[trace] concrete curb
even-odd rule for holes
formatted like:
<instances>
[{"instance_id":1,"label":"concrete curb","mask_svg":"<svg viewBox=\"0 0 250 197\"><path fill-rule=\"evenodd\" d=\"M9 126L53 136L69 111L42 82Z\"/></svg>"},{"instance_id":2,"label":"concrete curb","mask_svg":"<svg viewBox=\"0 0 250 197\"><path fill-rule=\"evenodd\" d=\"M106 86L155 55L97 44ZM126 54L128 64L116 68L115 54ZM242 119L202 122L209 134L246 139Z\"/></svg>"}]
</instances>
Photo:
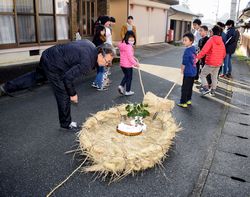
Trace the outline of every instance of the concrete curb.
<instances>
[{"instance_id":1,"label":"concrete curb","mask_svg":"<svg viewBox=\"0 0 250 197\"><path fill-rule=\"evenodd\" d=\"M193 197L199 197L202 195L203 189L205 185L214 159L215 153L218 147L218 143L220 139L227 117L229 111L229 107L228 105L224 105L223 114L216 129L216 131L217 132L213 133L213 141L210 146L208 150L208 153L203 166L200 174L193 190L190 196ZM227 91L226 96L228 97L230 96L228 92L232 92L232 86L227 83ZM226 98L224 102L225 103L229 103L231 99L227 98Z\"/></svg>"}]
</instances>

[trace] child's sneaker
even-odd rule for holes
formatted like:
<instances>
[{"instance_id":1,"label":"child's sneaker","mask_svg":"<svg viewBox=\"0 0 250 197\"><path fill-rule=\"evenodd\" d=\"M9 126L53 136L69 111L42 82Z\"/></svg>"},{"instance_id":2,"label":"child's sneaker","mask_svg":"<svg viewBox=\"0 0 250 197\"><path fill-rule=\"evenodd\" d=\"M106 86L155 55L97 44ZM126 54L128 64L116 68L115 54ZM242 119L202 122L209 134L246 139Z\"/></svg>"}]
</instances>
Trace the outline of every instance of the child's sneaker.
<instances>
[{"instance_id":1,"label":"child's sneaker","mask_svg":"<svg viewBox=\"0 0 250 197\"><path fill-rule=\"evenodd\" d=\"M187 105L191 105L192 103L192 101L190 100L186 102Z\"/></svg>"},{"instance_id":2,"label":"child's sneaker","mask_svg":"<svg viewBox=\"0 0 250 197\"><path fill-rule=\"evenodd\" d=\"M135 93L133 91L129 91L129 92L126 91L124 95L127 96L133 95Z\"/></svg>"},{"instance_id":3,"label":"child's sneaker","mask_svg":"<svg viewBox=\"0 0 250 197\"><path fill-rule=\"evenodd\" d=\"M210 94L212 97L215 97L215 90L213 89L211 89Z\"/></svg>"},{"instance_id":4,"label":"child's sneaker","mask_svg":"<svg viewBox=\"0 0 250 197\"><path fill-rule=\"evenodd\" d=\"M200 85L196 85L195 87L199 90L200 90L202 86Z\"/></svg>"},{"instance_id":5,"label":"child's sneaker","mask_svg":"<svg viewBox=\"0 0 250 197\"><path fill-rule=\"evenodd\" d=\"M100 87L102 88L98 87L97 86L97 90L100 91L105 91L109 89L106 87Z\"/></svg>"},{"instance_id":6,"label":"child's sneaker","mask_svg":"<svg viewBox=\"0 0 250 197\"><path fill-rule=\"evenodd\" d=\"M118 92L123 95L124 95L124 87L120 85L118 87Z\"/></svg>"},{"instance_id":7,"label":"child's sneaker","mask_svg":"<svg viewBox=\"0 0 250 197\"><path fill-rule=\"evenodd\" d=\"M203 91L204 87L200 86L199 91L201 93Z\"/></svg>"},{"instance_id":8,"label":"child's sneaker","mask_svg":"<svg viewBox=\"0 0 250 197\"><path fill-rule=\"evenodd\" d=\"M209 89L208 89L205 87L204 86L201 90L202 97L203 96L207 94L210 93Z\"/></svg>"},{"instance_id":9,"label":"child's sneaker","mask_svg":"<svg viewBox=\"0 0 250 197\"><path fill-rule=\"evenodd\" d=\"M94 82L93 82L91 86L95 88L98 88L97 84Z\"/></svg>"},{"instance_id":10,"label":"child's sneaker","mask_svg":"<svg viewBox=\"0 0 250 197\"><path fill-rule=\"evenodd\" d=\"M177 104L177 105L183 108L187 108L188 107L187 103L181 103Z\"/></svg>"}]
</instances>

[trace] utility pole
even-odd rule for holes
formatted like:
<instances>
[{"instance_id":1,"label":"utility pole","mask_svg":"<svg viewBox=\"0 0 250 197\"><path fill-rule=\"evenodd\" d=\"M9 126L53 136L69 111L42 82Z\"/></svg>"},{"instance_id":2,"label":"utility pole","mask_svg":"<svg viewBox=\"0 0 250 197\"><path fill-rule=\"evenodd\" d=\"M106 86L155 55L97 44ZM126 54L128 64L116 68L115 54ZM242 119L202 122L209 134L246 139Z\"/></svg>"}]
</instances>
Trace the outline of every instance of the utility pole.
<instances>
[{"instance_id":1,"label":"utility pole","mask_svg":"<svg viewBox=\"0 0 250 197\"><path fill-rule=\"evenodd\" d=\"M237 4L237 0L231 0L231 4L230 19L231 19L235 21L236 19L236 12Z\"/></svg>"},{"instance_id":2,"label":"utility pole","mask_svg":"<svg viewBox=\"0 0 250 197\"><path fill-rule=\"evenodd\" d=\"M219 6L219 0L217 2L216 15L216 22L215 20L216 24L218 22L218 18Z\"/></svg>"},{"instance_id":3,"label":"utility pole","mask_svg":"<svg viewBox=\"0 0 250 197\"><path fill-rule=\"evenodd\" d=\"M240 6L241 0L239 0L238 3L237 16L236 20L238 20L240 10Z\"/></svg>"}]
</instances>

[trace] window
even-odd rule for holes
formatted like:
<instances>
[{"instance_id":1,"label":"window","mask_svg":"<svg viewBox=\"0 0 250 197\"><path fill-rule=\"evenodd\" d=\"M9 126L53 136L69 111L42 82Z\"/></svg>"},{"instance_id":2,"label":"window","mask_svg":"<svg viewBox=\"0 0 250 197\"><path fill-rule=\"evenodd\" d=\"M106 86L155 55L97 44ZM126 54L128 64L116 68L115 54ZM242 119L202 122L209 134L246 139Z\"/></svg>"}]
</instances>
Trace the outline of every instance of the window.
<instances>
[{"instance_id":1,"label":"window","mask_svg":"<svg viewBox=\"0 0 250 197\"><path fill-rule=\"evenodd\" d=\"M68 9L67 2L64 0L56 0L56 11L57 17L56 15L57 32L57 36L59 40L61 40L68 39L69 35L68 17Z\"/></svg>"},{"instance_id":2,"label":"window","mask_svg":"<svg viewBox=\"0 0 250 197\"><path fill-rule=\"evenodd\" d=\"M54 42L62 40L69 40L69 0L0 0L0 48L12 47L16 47L26 45L36 45L41 43Z\"/></svg>"},{"instance_id":3,"label":"window","mask_svg":"<svg viewBox=\"0 0 250 197\"><path fill-rule=\"evenodd\" d=\"M81 35L86 36L90 36L94 34L94 24L97 17L97 6L96 8L97 3L96 0L81 0L79 1L78 2L78 17L77 15L79 30Z\"/></svg>"},{"instance_id":4,"label":"window","mask_svg":"<svg viewBox=\"0 0 250 197\"><path fill-rule=\"evenodd\" d=\"M53 1L51 0L39 0L39 19L40 37L40 41L43 42L50 41L54 41L55 39L55 27L53 9Z\"/></svg>"},{"instance_id":5,"label":"window","mask_svg":"<svg viewBox=\"0 0 250 197\"><path fill-rule=\"evenodd\" d=\"M34 1L32 0L19 0L17 1L16 2L17 21L18 30L19 34L19 42L22 43L32 43L36 42L35 20L35 16Z\"/></svg>"},{"instance_id":6,"label":"window","mask_svg":"<svg viewBox=\"0 0 250 197\"><path fill-rule=\"evenodd\" d=\"M0 0L0 39L0 45L3 44L7 44L16 43L15 24L14 20L14 16L13 12L14 8L13 1Z\"/></svg>"}]
</instances>

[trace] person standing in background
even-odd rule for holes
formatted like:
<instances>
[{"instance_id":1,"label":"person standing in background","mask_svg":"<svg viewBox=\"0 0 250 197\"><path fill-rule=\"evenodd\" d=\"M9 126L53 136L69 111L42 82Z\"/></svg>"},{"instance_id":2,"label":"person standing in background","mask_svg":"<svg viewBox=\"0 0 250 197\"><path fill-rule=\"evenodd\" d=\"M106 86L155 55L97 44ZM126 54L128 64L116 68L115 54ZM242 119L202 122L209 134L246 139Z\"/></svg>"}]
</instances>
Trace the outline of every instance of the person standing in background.
<instances>
[{"instance_id":1,"label":"person standing in background","mask_svg":"<svg viewBox=\"0 0 250 197\"><path fill-rule=\"evenodd\" d=\"M221 66L226 55L225 45L224 44L222 39L221 34L222 29L219 26L215 25L212 29L212 35L210 38L196 57L197 61L204 57L206 55L205 61L205 65L202 69L200 74L202 86L201 91L201 93L203 96L209 93L212 95L210 96L215 96L215 91L217 86L218 78L217 80L219 69ZM209 89L207 78L206 78L208 74L211 74L211 81L212 79L211 89Z\"/></svg>"},{"instance_id":2,"label":"person standing in background","mask_svg":"<svg viewBox=\"0 0 250 197\"><path fill-rule=\"evenodd\" d=\"M112 34L110 26L111 26L111 18L108 16L104 16L100 17L100 20L99 20L102 25L104 25L106 32L106 42L104 43L111 44L109 45L113 46L112 38ZM110 85L111 81L108 76L108 72L110 76L110 74L111 74L108 68L105 68L103 76L103 85L104 83L106 87ZM113 19L115 18L113 18L112 21L114 21Z\"/></svg>"},{"instance_id":3,"label":"person standing in background","mask_svg":"<svg viewBox=\"0 0 250 197\"><path fill-rule=\"evenodd\" d=\"M193 36L194 34L194 41L192 45L195 47L196 51L198 51L198 48L199 40L202 38L199 32L199 31L201 24L201 20L199 19L195 19L193 22L193 27L194 31ZM194 81L194 83L199 84L200 84L198 80L199 80L200 66L200 65L198 62L196 66L197 70L196 75Z\"/></svg>"},{"instance_id":4,"label":"person standing in background","mask_svg":"<svg viewBox=\"0 0 250 197\"><path fill-rule=\"evenodd\" d=\"M120 36L121 34L121 40L123 40L125 36L125 34L129 31L133 31L134 34L136 39L136 27L133 23L133 18L134 20L133 16L128 16L127 21L127 22L126 24L122 26Z\"/></svg>"},{"instance_id":5,"label":"person standing in background","mask_svg":"<svg viewBox=\"0 0 250 197\"><path fill-rule=\"evenodd\" d=\"M92 84L92 87L97 88L98 91L103 91L108 89L104 86L103 80L104 82L104 76L105 68L102 66L96 65L97 73L95 80ZM104 26L102 25L97 25L95 29L95 33L92 42L96 45L94 46L98 47L106 42L106 30Z\"/></svg>"},{"instance_id":6,"label":"person standing in background","mask_svg":"<svg viewBox=\"0 0 250 197\"><path fill-rule=\"evenodd\" d=\"M226 41L225 45L226 49L226 55L224 63L223 71L223 75L220 75L220 77L226 77L231 78L232 76L232 67L231 56L234 54L237 47L237 44L240 36L238 30L235 29L234 25L234 21L232 20L228 20L225 25L226 25L227 29L226 37Z\"/></svg>"},{"instance_id":7,"label":"person standing in background","mask_svg":"<svg viewBox=\"0 0 250 197\"><path fill-rule=\"evenodd\" d=\"M108 76L111 75L111 67L107 67L106 69L105 84L108 85L112 82L111 81ZM114 25L116 24L116 19L115 18L111 16L110 19L110 24L109 29L110 27L111 37L113 33L113 31L112 30Z\"/></svg>"},{"instance_id":8,"label":"person standing in background","mask_svg":"<svg viewBox=\"0 0 250 197\"><path fill-rule=\"evenodd\" d=\"M111 35L112 33L112 28L116 23L116 19L114 17L110 17L110 23Z\"/></svg>"},{"instance_id":9,"label":"person standing in background","mask_svg":"<svg viewBox=\"0 0 250 197\"><path fill-rule=\"evenodd\" d=\"M208 33L208 28L209 27L205 26L202 25L199 30L199 32L202 38L199 40L198 47L198 51L196 52L200 52L206 43L209 39L208 35L207 37ZM197 63L199 64L200 69L202 69L203 68L205 64L205 60L206 56L204 56L204 57L200 59ZM207 78L206 76L208 83L209 87L210 87L212 83L211 77L210 73L208 76L207 74ZM198 73L199 75L201 74L199 73Z\"/></svg>"},{"instance_id":10,"label":"person standing in background","mask_svg":"<svg viewBox=\"0 0 250 197\"><path fill-rule=\"evenodd\" d=\"M226 44L226 33L224 32L225 30L225 24L221 22L217 22L217 24L222 30L221 37L222 35L223 43ZM221 66L218 74L219 74L220 77L221 75L221 73L223 77L222 70L224 65L224 61L222 66Z\"/></svg>"},{"instance_id":11,"label":"person standing in background","mask_svg":"<svg viewBox=\"0 0 250 197\"><path fill-rule=\"evenodd\" d=\"M113 45L112 40L112 36L110 28L110 17L108 16L104 16L100 17L100 22L103 26L104 25L106 32L106 42L104 43L107 43L111 45Z\"/></svg>"}]
</instances>

